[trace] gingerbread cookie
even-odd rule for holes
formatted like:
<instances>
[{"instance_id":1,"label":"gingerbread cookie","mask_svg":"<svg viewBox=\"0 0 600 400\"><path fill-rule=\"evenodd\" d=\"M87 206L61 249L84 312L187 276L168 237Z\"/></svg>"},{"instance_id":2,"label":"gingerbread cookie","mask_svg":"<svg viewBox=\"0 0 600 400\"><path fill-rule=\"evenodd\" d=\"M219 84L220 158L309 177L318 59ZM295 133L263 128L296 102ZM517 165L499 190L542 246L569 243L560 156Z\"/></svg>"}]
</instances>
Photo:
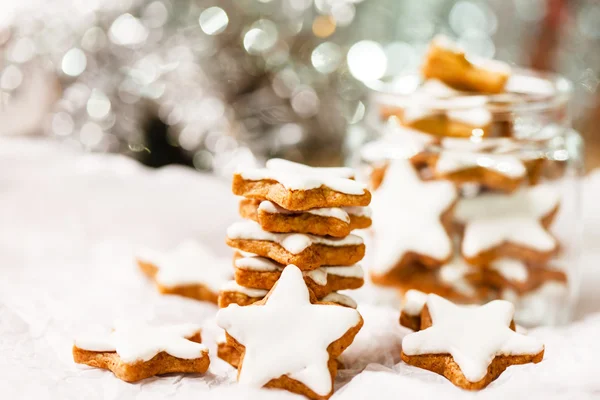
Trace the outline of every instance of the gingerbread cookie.
<instances>
[{"instance_id":1,"label":"gingerbread cookie","mask_svg":"<svg viewBox=\"0 0 600 400\"><path fill-rule=\"evenodd\" d=\"M521 295L534 290L547 282L553 281L565 284L567 279L566 275L564 272L550 266L538 265L528 265L519 259L502 258L493 261L487 268L483 269L479 279L501 290L513 290L519 295Z\"/></svg>"},{"instance_id":2,"label":"gingerbread cookie","mask_svg":"<svg viewBox=\"0 0 600 400\"><path fill-rule=\"evenodd\" d=\"M544 352L544 345L536 340L515 332L514 315L514 307L509 301L495 300L483 306L458 306L436 295L430 294L421 315L421 330L408 335L403 339L401 356L403 361L411 365L429 370L444 376L458 387L469 390L480 390L497 378L506 368L512 365L541 362Z\"/></svg>"},{"instance_id":3,"label":"gingerbread cookie","mask_svg":"<svg viewBox=\"0 0 600 400\"><path fill-rule=\"evenodd\" d=\"M247 307L232 305L219 311L217 318L217 324L227 331L227 342L242 352L238 373L238 382L252 386L281 389L300 394L312 399L328 399L333 393L333 380L337 370L336 359L351 343L363 324L360 314L354 309L312 299L311 294L303 279L302 273L296 266L288 266L284 270L279 281L263 300Z\"/></svg>"},{"instance_id":4,"label":"gingerbread cookie","mask_svg":"<svg viewBox=\"0 0 600 400\"><path fill-rule=\"evenodd\" d=\"M431 42L423 65L421 69L423 77L437 79L455 89L484 93L500 93L505 90L505 86L511 73L510 67L505 63L498 61L470 56L466 56L464 50L448 38L439 34Z\"/></svg>"},{"instance_id":5,"label":"gingerbread cookie","mask_svg":"<svg viewBox=\"0 0 600 400\"><path fill-rule=\"evenodd\" d=\"M528 175L528 171L524 162L515 155L493 153L493 149L499 146L506 139L480 139L476 141L471 140L446 138L442 142L442 150L434 163L434 173L437 178L447 179L457 183L475 183L480 184L488 188L511 192L518 188L520 184L524 182Z\"/></svg>"},{"instance_id":6,"label":"gingerbread cookie","mask_svg":"<svg viewBox=\"0 0 600 400\"><path fill-rule=\"evenodd\" d=\"M218 336L216 340L217 348L217 356L221 359L229 364L233 367L237 369L240 363L240 359L241 355L239 351L233 345L229 345L227 342L225 331L223 330L221 335Z\"/></svg>"},{"instance_id":7,"label":"gingerbread cookie","mask_svg":"<svg viewBox=\"0 0 600 400\"><path fill-rule=\"evenodd\" d=\"M401 325L415 331L420 330L421 320L421 312L427 300L427 294L417 290L411 289L404 294L403 305L402 307L399 321Z\"/></svg>"},{"instance_id":8,"label":"gingerbread cookie","mask_svg":"<svg viewBox=\"0 0 600 400\"><path fill-rule=\"evenodd\" d=\"M385 134L380 138L364 145L361 149L361 159L374 166L380 166L390 160L397 159L410 159L416 169L427 165L432 154L429 147L437 143L438 138L410 128L403 126L396 116L392 116L387 120L386 125Z\"/></svg>"},{"instance_id":9,"label":"gingerbread cookie","mask_svg":"<svg viewBox=\"0 0 600 400\"><path fill-rule=\"evenodd\" d=\"M307 285L317 298L321 298L334 291L349 289L356 289L362 286L364 282L364 273L362 268L359 264L351 266L339 266L331 267L325 266L314 270L302 272ZM237 255L234 261L235 269L234 274L236 282L243 287L270 290L279 279L284 268L284 266L266 258L257 256L245 257Z\"/></svg>"},{"instance_id":10,"label":"gingerbread cookie","mask_svg":"<svg viewBox=\"0 0 600 400\"><path fill-rule=\"evenodd\" d=\"M415 100L398 114L403 125L430 134L443 137L455 137L462 138L495 136L503 134L496 129L492 114L487 108L485 98L479 97L460 97L452 99L438 99L426 98L419 100L419 96L415 94ZM437 107L433 109L429 107Z\"/></svg>"},{"instance_id":11,"label":"gingerbread cookie","mask_svg":"<svg viewBox=\"0 0 600 400\"><path fill-rule=\"evenodd\" d=\"M375 255L370 273L374 282L385 284L395 272L416 262L431 267L438 267L451 258L453 252L452 241L449 235L451 211L457 198L457 190L451 182L443 181L422 181L408 160L393 160L387 168L384 180L374 195L372 207L374 211L373 219ZM421 234L413 233L417 226Z\"/></svg>"},{"instance_id":12,"label":"gingerbread cookie","mask_svg":"<svg viewBox=\"0 0 600 400\"><path fill-rule=\"evenodd\" d=\"M143 323L137 323L123 320L115 322L115 329L111 332L93 335L76 339L72 350L74 362L112 371L118 378L128 382L135 382L152 376L170 373L203 373L207 371L210 362L207 348L201 344L200 327L193 324L186 324L166 326L153 326Z\"/></svg>"},{"instance_id":13,"label":"gingerbread cookie","mask_svg":"<svg viewBox=\"0 0 600 400\"><path fill-rule=\"evenodd\" d=\"M189 240L182 243L170 252L163 252L144 250L136 257L138 265L141 271L152 279L160 293L178 295L204 301L217 302L218 293L222 285L231 278L231 274L225 268L225 263L215 257L206 249L193 240Z\"/></svg>"},{"instance_id":14,"label":"gingerbread cookie","mask_svg":"<svg viewBox=\"0 0 600 400\"><path fill-rule=\"evenodd\" d=\"M493 260L506 257L518 259L536 264L543 264L558 251L558 243L547 229L551 223L559 205L559 195L553 187L545 185L538 185L518 190L512 194L485 193L473 198L466 198L459 201L455 211L455 217L459 224L464 227L461 249L464 258L471 264L483 266L490 264Z\"/></svg>"},{"instance_id":15,"label":"gingerbread cookie","mask_svg":"<svg viewBox=\"0 0 600 400\"><path fill-rule=\"evenodd\" d=\"M218 297L218 304L219 308L224 308L231 304L237 304L241 306L244 306L252 304L264 298L269 291L262 289L254 289L245 287L240 285L233 279L222 287Z\"/></svg>"},{"instance_id":16,"label":"gingerbread cookie","mask_svg":"<svg viewBox=\"0 0 600 400\"><path fill-rule=\"evenodd\" d=\"M260 169L249 169L234 174L232 188L234 194L253 199L269 200L290 211L303 211L315 208L324 208L348 206L367 206L371 200L371 195L364 185L354 180L354 171L349 168L315 168L280 159L272 159L266 162L266 168Z\"/></svg>"},{"instance_id":17,"label":"gingerbread cookie","mask_svg":"<svg viewBox=\"0 0 600 400\"><path fill-rule=\"evenodd\" d=\"M312 270L323 266L352 265L358 262L364 257L365 249L362 238L352 234L342 238L324 237L306 234L294 233L273 233L264 231L255 221L243 221L235 223L228 228L226 243L230 246L242 251L253 253L273 260L281 264L294 264L302 270Z\"/></svg>"},{"instance_id":18,"label":"gingerbread cookie","mask_svg":"<svg viewBox=\"0 0 600 400\"><path fill-rule=\"evenodd\" d=\"M241 199L239 209L240 215L244 218L251 219L259 223L263 230L278 233L305 233L324 236L345 237L354 229L363 229L371 226L370 207L343 207L310 209L303 212L288 211L270 201L264 201L249 199Z\"/></svg>"}]
</instances>

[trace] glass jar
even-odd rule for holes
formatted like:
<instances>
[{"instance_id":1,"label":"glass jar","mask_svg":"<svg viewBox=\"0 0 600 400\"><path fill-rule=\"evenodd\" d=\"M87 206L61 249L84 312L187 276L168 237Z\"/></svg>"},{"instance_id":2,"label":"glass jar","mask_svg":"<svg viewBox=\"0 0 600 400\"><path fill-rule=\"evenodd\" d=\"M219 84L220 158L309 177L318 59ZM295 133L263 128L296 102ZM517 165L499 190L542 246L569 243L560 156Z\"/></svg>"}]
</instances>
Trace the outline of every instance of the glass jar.
<instances>
[{"instance_id":1,"label":"glass jar","mask_svg":"<svg viewBox=\"0 0 600 400\"><path fill-rule=\"evenodd\" d=\"M402 292L412 289L437 293L459 303L484 303L493 299L508 299L516 305L516 323L527 326L563 323L568 320L577 295L578 281L578 262L581 228L579 178L582 172L582 140L572 128L569 110L571 83L562 77L525 70L516 70L508 81L505 94L487 95L455 91L438 81L423 82L418 75L406 75L371 83L366 118L348 134L351 142L362 142L351 151L354 164L359 164L373 191L373 219L371 253L366 261L371 279L375 284L398 288Z\"/></svg>"}]
</instances>

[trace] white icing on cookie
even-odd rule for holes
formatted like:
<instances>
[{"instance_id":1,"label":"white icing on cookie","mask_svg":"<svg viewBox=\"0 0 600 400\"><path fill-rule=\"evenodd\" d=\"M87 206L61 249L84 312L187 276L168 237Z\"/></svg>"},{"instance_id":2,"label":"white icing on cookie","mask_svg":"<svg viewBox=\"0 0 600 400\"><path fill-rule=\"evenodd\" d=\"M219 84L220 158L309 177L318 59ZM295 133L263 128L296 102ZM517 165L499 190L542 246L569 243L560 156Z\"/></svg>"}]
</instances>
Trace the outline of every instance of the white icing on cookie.
<instances>
[{"instance_id":1,"label":"white icing on cookie","mask_svg":"<svg viewBox=\"0 0 600 400\"><path fill-rule=\"evenodd\" d=\"M485 377L488 368L495 356L506 355L532 355L541 352L544 348L543 344L533 338L522 335L510 330L510 324L514 314L514 306L509 302L501 300L496 300L481 306L458 306L434 294L429 294L427 301L427 305L432 321L432 327L407 335L402 341L402 351L409 356L427 354L450 354L458 365L467 380L471 382L477 382Z\"/></svg>"},{"instance_id":2,"label":"white icing on cookie","mask_svg":"<svg viewBox=\"0 0 600 400\"><path fill-rule=\"evenodd\" d=\"M151 264L158 268L155 279L162 286L171 288L179 286L200 284L205 286L213 292L217 292L222 285L230 279L231 275L229 269L225 267L230 265L229 262L215 256L210 250L193 240L186 240L171 251L163 252L147 249L141 251L137 257L138 260Z\"/></svg>"},{"instance_id":3,"label":"white icing on cookie","mask_svg":"<svg viewBox=\"0 0 600 400\"><path fill-rule=\"evenodd\" d=\"M527 267L522 261L515 259L506 258L502 258L494 261L490 263L489 267L497 272L506 279L510 281L522 282L526 282L529 275Z\"/></svg>"},{"instance_id":4,"label":"white icing on cookie","mask_svg":"<svg viewBox=\"0 0 600 400\"><path fill-rule=\"evenodd\" d=\"M459 109L447 111L446 115L450 120L458 122L474 127L484 127L488 125L492 122L492 113L486 108L481 107L477 108L465 109L463 110Z\"/></svg>"},{"instance_id":5,"label":"white icing on cookie","mask_svg":"<svg viewBox=\"0 0 600 400\"><path fill-rule=\"evenodd\" d=\"M154 326L141 322L125 320L116 320L112 331L75 339L75 346L84 350L100 352L116 352L124 363L131 364L142 361L148 361L161 352L165 352L175 357L183 359L193 359L208 355L208 349L203 345L186 339L200 332L200 325L194 324L182 324L166 326Z\"/></svg>"},{"instance_id":6,"label":"white icing on cookie","mask_svg":"<svg viewBox=\"0 0 600 400\"><path fill-rule=\"evenodd\" d=\"M444 148L453 150L442 150L435 167L438 172L443 173L450 173L476 167L480 167L491 170L513 179L524 177L527 171L523 162L516 156L505 154L494 154L481 152L495 146L486 140L475 142L464 139L444 139L442 145Z\"/></svg>"},{"instance_id":7,"label":"white icing on cookie","mask_svg":"<svg viewBox=\"0 0 600 400\"><path fill-rule=\"evenodd\" d=\"M417 290L411 289L406 292L404 296L404 305L403 303L402 311L408 315L415 316L420 315L423 308L427 300L427 294Z\"/></svg>"},{"instance_id":8,"label":"white icing on cookie","mask_svg":"<svg viewBox=\"0 0 600 400\"><path fill-rule=\"evenodd\" d=\"M441 281L458 292L467 296L471 296L475 294L475 291L471 283L466 279L466 275L471 272L473 267L468 264L460 257L455 257L452 261L442 266L439 270L438 275Z\"/></svg>"},{"instance_id":9,"label":"white icing on cookie","mask_svg":"<svg viewBox=\"0 0 600 400\"><path fill-rule=\"evenodd\" d=\"M275 233L264 231L259 224L253 221L241 221L233 224L227 229L227 235L229 239L252 240L269 241L277 243L290 253L295 254L300 253L313 244L320 244L333 247L352 246L363 244L363 240L358 236L351 234L343 238L333 238L317 236L308 234L292 233Z\"/></svg>"},{"instance_id":10,"label":"white icing on cookie","mask_svg":"<svg viewBox=\"0 0 600 400\"><path fill-rule=\"evenodd\" d=\"M351 195L363 195L367 186L350 178L354 178L354 171L350 168L316 168L280 159L272 159L267 161L266 168L256 169L248 169L238 172L244 179L253 181L264 180L274 180L291 190L305 190L316 189L322 186L327 187L335 191Z\"/></svg>"},{"instance_id":11,"label":"white icing on cookie","mask_svg":"<svg viewBox=\"0 0 600 400\"><path fill-rule=\"evenodd\" d=\"M328 367L329 354L327 350L329 345L343 336L347 331L360 323L360 313L350 308L310 303L309 291L304 281L301 271L296 266L290 265L283 270L281 277L267 299L266 304L259 306L240 307L234 304L220 310L217 315L217 324L240 343L245 346L245 352L237 379L241 383L261 388L271 380L285 375L302 383L319 395L326 396L332 389L332 381Z\"/></svg>"},{"instance_id":12,"label":"white icing on cookie","mask_svg":"<svg viewBox=\"0 0 600 400\"><path fill-rule=\"evenodd\" d=\"M348 213L341 208L337 207L338 208L318 208L307 210L304 212L316 215L326 217L332 217L343 221L349 224L350 220ZM259 206L259 210L261 210L268 213L275 214L277 213L289 215L302 214L302 212L295 212L287 210L279 206L272 202L268 201L262 201Z\"/></svg>"},{"instance_id":13,"label":"white icing on cookie","mask_svg":"<svg viewBox=\"0 0 600 400\"><path fill-rule=\"evenodd\" d=\"M540 221L543 217L550 214L559 204L559 194L553 187L546 185L539 185L523 189L511 194L483 194L474 198L466 198L459 201L455 210L455 216L459 223L465 224L465 228L462 246L462 251L465 256L472 257L482 252L501 245L506 242L517 244L540 251L550 251L556 248L556 240L542 225Z\"/></svg>"},{"instance_id":14,"label":"white icing on cookie","mask_svg":"<svg viewBox=\"0 0 600 400\"><path fill-rule=\"evenodd\" d=\"M327 284L328 279L328 275L335 275L345 277L362 278L365 276L362 267L358 264L351 266L324 266L314 270L308 271L304 271L303 274L311 279L317 284L323 286ZM235 260L235 266L242 269L258 271L278 271L283 269L282 265L275 262L267 258L256 256L240 258Z\"/></svg>"},{"instance_id":15,"label":"white icing on cookie","mask_svg":"<svg viewBox=\"0 0 600 400\"><path fill-rule=\"evenodd\" d=\"M349 214L354 216L361 217L365 217L370 218L372 214L372 212L371 208L367 206L363 207L355 206L350 206L346 207L342 207L343 210Z\"/></svg>"},{"instance_id":16,"label":"white icing on cookie","mask_svg":"<svg viewBox=\"0 0 600 400\"><path fill-rule=\"evenodd\" d=\"M378 274L384 274L390 271L402 258L407 252L411 251L441 260L448 258L452 253L452 242L445 230L440 219L442 214L451 207L457 197L456 187L449 181L424 181L420 180L410 162L405 160L394 160L388 165L382 185L373 194L372 207L374 211L373 220L373 229L375 234L373 271ZM419 229L419 234L415 234L415 229Z\"/></svg>"},{"instance_id":17,"label":"white icing on cookie","mask_svg":"<svg viewBox=\"0 0 600 400\"><path fill-rule=\"evenodd\" d=\"M335 303L355 309L357 308L357 304L351 297L335 292L331 292L322 299L319 301L326 302L331 302Z\"/></svg>"},{"instance_id":18,"label":"white icing on cookie","mask_svg":"<svg viewBox=\"0 0 600 400\"><path fill-rule=\"evenodd\" d=\"M370 163L395 159L400 159L409 158L423 151L427 145L433 142L432 136L419 131L402 126L396 117L390 117L386 123L385 134L380 138L364 145L361 149L361 155L362 159ZM414 108L407 109L402 118L408 123L411 118L421 119L424 115L409 115ZM421 107L417 107L415 113L420 113Z\"/></svg>"},{"instance_id":19,"label":"white icing on cookie","mask_svg":"<svg viewBox=\"0 0 600 400\"><path fill-rule=\"evenodd\" d=\"M283 269L282 265L267 258L252 254L241 258L237 258L234 262L234 265L238 268L248 270L269 272L276 271Z\"/></svg>"},{"instance_id":20,"label":"white icing on cookie","mask_svg":"<svg viewBox=\"0 0 600 400\"><path fill-rule=\"evenodd\" d=\"M225 284L221 287L221 292L228 292L241 293L249 297L256 298L263 298L268 292L267 290L250 288L244 287L238 284L235 280L231 280Z\"/></svg>"}]
</instances>

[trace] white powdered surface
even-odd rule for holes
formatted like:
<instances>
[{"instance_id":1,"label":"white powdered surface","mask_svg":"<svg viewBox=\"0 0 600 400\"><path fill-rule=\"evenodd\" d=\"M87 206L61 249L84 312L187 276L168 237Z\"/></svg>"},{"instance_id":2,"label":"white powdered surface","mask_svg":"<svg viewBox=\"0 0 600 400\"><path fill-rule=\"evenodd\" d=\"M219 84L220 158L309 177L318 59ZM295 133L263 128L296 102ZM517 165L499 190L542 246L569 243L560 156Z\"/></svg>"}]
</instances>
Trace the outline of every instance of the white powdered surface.
<instances>
[{"instance_id":1,"label":"white powdered surface","mask_svg":"<svg viewBox=\"0 0 600 400\"><path fill-rule=\"evenodd\" d=\"M45 141L2 139L0 144L0 392L5 399L191 399L267 399L304 399L288 393L241 387L235 383L236 371L216 357L215 339L221 334L215 323L216 306L174 296L161 296L133 264L135 250L145 247L167 250L186 238L193 238L215 250L219 257L232 254L223 243L227 226L237 219L237 199L230 193L230 184L183 167L169 167L156 170L147 169L124 157L104 155L81 155ZM600 187L600 173L586 179L585 208L587 229L584 242L582 291L576 317L579 321L563 327L530 329L528 333L545 343L545 358L541 364L511 367L483 392L472 394L456 388L441 376L406 365L399 360L401 340L410 331L398 325L399 307L389 305L393 300L390 292L367 285L359 290L343 292L357 299L365 325L342 357L346 368L339 371L332 399L495 398L590 398L600 392L596 357L600 352L600 293L597 289L600 283L600 210L596 205ZM210 373L203 376L170 375L130 385L119 380L109 372L74 364L70 355L74 337L96 325L110 326L117 318L133 318L156 323L191 323L204 325L203 339L211 354Z\"/></svg>"}]
</instances>

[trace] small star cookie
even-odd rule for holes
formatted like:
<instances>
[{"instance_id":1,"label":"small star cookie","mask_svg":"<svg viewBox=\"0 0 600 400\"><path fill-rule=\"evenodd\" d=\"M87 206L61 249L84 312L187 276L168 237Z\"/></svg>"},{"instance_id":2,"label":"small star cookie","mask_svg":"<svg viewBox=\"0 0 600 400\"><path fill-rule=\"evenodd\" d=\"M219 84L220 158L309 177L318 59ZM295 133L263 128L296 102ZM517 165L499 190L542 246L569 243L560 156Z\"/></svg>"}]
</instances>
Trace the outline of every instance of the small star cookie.
<instances>
[{"instance_id":1,"label":"small star cookie","mask_svg":"<svg viewBox=\"0 0 600 400\"><path fill-rule=\"evenodd\" d=\"M535 339L515 332L514 315L514 306L508 301L496 300L481 306L458 306L434 294L429 294L421 315L421 330L407 335L402 342L402 360L408 364L435 372L444 376L457 386L469 390L480 390L497 378L506 368L512 365L541 362L544 352L544 345Z\"/></svg>"},{"instance_id":2,"label":"small star cookie","mask_svg":"<svg viewBox=\"0 0 600 400\"><path fill-rule=\"evenodd\" d=\"M303 212L287 211L271 201L264 201L249 199L241 199L239 207L239 213L244 218L251 219L259 223L263 230L278 233L305 233L323 236L346 237L353 229L364 229L371 226L370 207L341 207L309 209Z\"/></svg>"},{"instance_id":3,"label":"small star cookie","mask_svg":"<svg viewBox=\"0 0 600 400\"><path fill-rule=\"evenodd\" d=\"M304 281L301 270L290 264L283 271L280 279L264 300L243 308L235 305L219 310L217 317L217 324L227 331L227 342L242 352L241 361L238 370L238 382L257 387L265 387L282 389L303 395L311 399L328 399L333 393L333 380L337 370L336 359L351 343L363 324L360 314L352 308L338 306L332 303L315 301Z\"/></svg>"},{"instance_id":4,"label":"small star cookie","mask_svg":"<svg viewBox=\"0 0 600 400\"><path fill-rule=\"evenodd\" d=\"M234 174L232 188L234 194L253 199L269 200L290 211L303 211L315 208L322 208L352 206L368 206L371 196L365 185L354 180L354 171L350 168L316 168L280 159L272 159L267 161L266 168L258 169L247 169Z\"/></svg>"},{"instance_id":5,"label":"small star cookie","mask_svg":"<svg viewBox=\"0 0 600 400\"><path fill-rule=\"evenodd\" d=\"M226 263L214 256L209 250L192 240L183 242L170 252L161 252L149 250L144 250L136 257L138 266L143 273L153 279L159 291L164 294L173 294L191 298L202 301L217 302L218 293L221 287L231 278L231 274L226 268Z\"/></svg>"},{"instance_id":6,"label":"small star cookie","mask_svg":"<svg viewBox=\"0 0 600 400\"><path fill-rule=\"evenodd\" d=\"M304 279L308 287L315 295L319 299L334 291L360 288L364 282L364 273L362 267L357 264L350 266L324 266L314 270L303 272ZM284 266L266 258L254 255L244 256L236 254L234 261L235 268L234 273L235 280L239 285L250 288L270 290L279 279L284 268Z\"/></svg>"},{"instance_id":7,"label":"small star cookie","mask_svg":"<svg viewBox=\"0 0 600 400\"><path fill-rule=\"evenodd\" d=\"M343 238L326 237L297 233L275 233L264 231L259 224L253 221L241 221L231 225L227 231L226 244L243 252L252 253L269 258L281 264L293 264L303 270L312 270L323 266L346 265L352 265L360 261L364 257L365 246L361 237L351 234Z\"/></svg>"},{"instance_id":8,"label":"small star cookie","mask_svg":"<svg viewBox=\"0 0 600 400\"><path fill-rule=\"evenodd\" d=\"M437 79L455 89L460 90L494 94L503 92L511 73L509 65L499 61L470 56L466 56L464 50L448 38L442 35L438 35L431 42L423 64L421 70L424 77L430 79Z\"/></svg>"},{"instance_id":9,"label":"small star cookie","mask_svg":"<svg viewBox=\"0 0 600 400\"><path fill-rule=\"evenodd\" d=\"M152 376L170 373L203 373L207 371L210 362L207 348L201 344L200 327L194 324L185 324L166 326L153 326L145 323L117 320L113 331L81 337L76 339L72 350L74 362L112 371L118 378L128 382L135 382Z\"/></svg>"},{"instance_id":10,"label":"small star cookie","mask_svg":"<svg viewBox=\"0 0 600 400\"><path fill-rule=\"evenodd\" d=\"M408 160L395 160L390 162L383 181L373 198L373 225L375 237L373 246L376 250L372 267L370 271L372 279L377 283L387 284L401 268L418 262L429 267L438 267L450 259L453 252L452 241L449 234L451 211L457 199L457 190L450 181L422 181ZM415 229L419 229L419 234L415 234Z\"/></svg>"},{"instance_id":11,"label":"small star cookie","mask_svg":"<svg viewBox=\"0 0 600 400\"><path fill-rule=\"evenodd\" d=\"M490 264L495 259L508 257L537 264L543 264L558 251L558 244L556 240L547 230L557 212L559 204L559 195L555 189L548 185L538 185L533 187L523 188L511 194L499 194L495 193L483 194L473 198L465 198L460 200L455 208L455 217L458 223L464 227L461 249L464 258L471 264L483 266Z\"/></svg>"},{"instance_id":12,"label":"small star cookie","mask_svg":"<svg viewBox=\"0 0 600 400\"><path fill-rule=\"evenodd\" d=\"M516 155L508 154L494 153L494 150L510 139L503 138L499 139L479 139L475 141L464 139L445 138L442 142L442 149L434 164L434 173L436 177L450 180L456 183L478 183L488 188L512 192L528 178L528 170L525 162Z\"/></svg>"}]
</instances>

